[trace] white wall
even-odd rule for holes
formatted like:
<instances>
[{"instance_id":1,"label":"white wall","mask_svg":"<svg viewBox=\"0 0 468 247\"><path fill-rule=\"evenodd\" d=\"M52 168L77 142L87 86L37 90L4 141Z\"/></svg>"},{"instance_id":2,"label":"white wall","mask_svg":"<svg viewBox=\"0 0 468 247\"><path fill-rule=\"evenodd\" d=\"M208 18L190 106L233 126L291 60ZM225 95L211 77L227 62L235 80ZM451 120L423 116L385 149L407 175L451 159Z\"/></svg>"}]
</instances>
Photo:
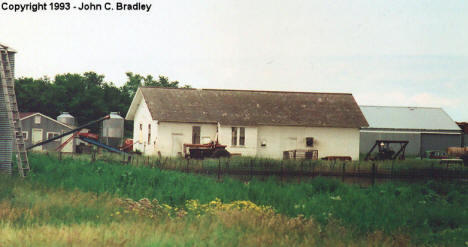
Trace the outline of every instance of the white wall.
<instances>
[{"instance_id":1,"label":"white wall","mask_svg":"<svg viewBox=\"0 0 468 247\"><path fill-rule=\"evenodd\" d=\"M220 130L219 139L220 144L227 145L227 150L231 153L239 153L243 156L256 156L257 152L257 127L247 126L221 126ZM245 145L243 146L238 145L233 147L232 143L232 127L245 127Z\"/></svg>"},{"instance_id":2,"label":"white wall","mask_svg":"<svg viewBox=\"0 0 468 247\"><path fill-rule=\"evenodd\" d=\"M183 143L192 143L192 126L200 126L200 140L202 143L204 138L209 138L214 141L216 137L217 128L217 124L210 124L188 123L161 122L160 122L158 126L158 139L156 143L156 150L161 152L162 156L176 156L178 152L183 152Z\"/></svg>"},{"instance_id":3,"label":"white wall","mask_svg":"<svg viewBox=\"0 0 468 247\"><path fill-rule=\"evenodd\" d=\"M157 137L158 128L157 121L152 120L152 118L148 108L144 100L145 99L141 99L137 108L134 119L133 138L134 141L133 150L138 150L148 155L155 154L155 144ZM151 135L149 143L148 141L148 128L151 124ZM142 130L140 130L140 124L142 124Z\"/></svg>"},{"instance_id":4,"label":"white wall","mask_svg":"<svg viewBox=\"0 0 468 247\"><path fill-rule=\"evenodd\" d=\"M353 160L357 160L359 157L359 129L345 128L332 128L310 127L267 126L258 126L258 147L257 156L275 158L281 159L283 151L294 149L314 149L318 150L319 158L326 156L351 156ZM306 147L306 137L314 137L314 147ZM266 141L266 147L261 147L261 141Z\"/></svg>"}]
</instances>

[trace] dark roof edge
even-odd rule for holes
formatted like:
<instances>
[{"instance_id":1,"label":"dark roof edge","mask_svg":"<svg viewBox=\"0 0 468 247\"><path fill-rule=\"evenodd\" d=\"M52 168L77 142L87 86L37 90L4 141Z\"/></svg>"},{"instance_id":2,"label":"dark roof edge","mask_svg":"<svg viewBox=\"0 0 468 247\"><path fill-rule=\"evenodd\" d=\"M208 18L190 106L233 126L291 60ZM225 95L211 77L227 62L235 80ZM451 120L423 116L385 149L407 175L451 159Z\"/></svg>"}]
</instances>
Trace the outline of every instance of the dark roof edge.
<instances>
[{"instance_id":1,"label":"dark roof edge","mask_svg":"<svg viewBox=\"0 0 468 247\"><path fill-rule=\"evenodd\" d=\"M291 91L282 91L262 90L251 90L231 89L217 89L203 88L199 89L195 88L171 88L155 86L142 86L139 88L156 88L160 89L179 90L192 90L213 91L221 91L242 92L253 92L274 93L282 93L303 94L321 94L342 95L352 95L352 93L341 93L321 92L311 92Z\"/></svg>"}]
</instances>

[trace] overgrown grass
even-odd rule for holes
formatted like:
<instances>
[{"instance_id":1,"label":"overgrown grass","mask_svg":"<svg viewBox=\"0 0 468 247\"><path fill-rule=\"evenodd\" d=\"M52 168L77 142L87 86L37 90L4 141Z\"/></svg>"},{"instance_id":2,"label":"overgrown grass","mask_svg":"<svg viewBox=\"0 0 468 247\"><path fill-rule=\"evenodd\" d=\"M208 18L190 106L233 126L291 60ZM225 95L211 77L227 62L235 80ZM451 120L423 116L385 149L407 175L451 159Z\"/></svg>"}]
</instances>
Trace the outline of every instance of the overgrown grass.
<instances>
[{"instance_id":1,"label":"overgrown grass","mask_svg":"<svg viewBox=\"0 0 468 247\"><path fill-rule=\"evenodd\" d=\"M378 231L361 236L356 236L336 221L330 221L325 227L312 219L301 217L291 218L268 210L264 211L235 209L223 209L223 205L216 202L209 214L185 214L181 216L170 216L163 214L150 215L138 210L127 210L120 199L105 195L97 197L95 193L57 189L49 189L39 188L27 181L19 181L1 176L0 188L9 188L0 198L0 246L317 246L384 246L409 245L409 238L404 234L388 235Z\"/></svg>"},{"instance_id":2,"label":"overgrown grass","mask_svg":"<svg viewBox=\"0 0 468 247\"><path fill-rule=\"evenodd\" d=\"M33 171L28 179L35 187L46 191L53 187L68 190L80 189L85 192L91 192L98 198L109 194L121 197L129 197L137 200L143 198L156 198L161 202L174 206L183 207L187 200L195 199L203 203L207 203L219 197L224 203L239 200L248 200L260 205L272 206L277 212L290 217L301 215L313 218L320 226L325 227L332 222L336 222L352 230L352 234L358 237L364 237L369 234L381 231L388 236L407 233L413 243L427 245L431 244L444 245L464 245L468 235L468 185L462 181L443 182L431 181L408 184L407 183L391 182L363 189L356 186L347 185L335 180L320 178L300 183L280 184L274 179L263 181L252 180L249 184L227 178L221 183L204 177L176 172L160 170L156 168L124 166L117 164L113 165L102 162L89 163L88 161L80 161L65 159L60 162L54 158L42 155L31 155L30 160ZM12 192L0 191L0 195L7 195ZM88 215L99 214L99 212L93 212Z\"/></svg>"}]
</instances>

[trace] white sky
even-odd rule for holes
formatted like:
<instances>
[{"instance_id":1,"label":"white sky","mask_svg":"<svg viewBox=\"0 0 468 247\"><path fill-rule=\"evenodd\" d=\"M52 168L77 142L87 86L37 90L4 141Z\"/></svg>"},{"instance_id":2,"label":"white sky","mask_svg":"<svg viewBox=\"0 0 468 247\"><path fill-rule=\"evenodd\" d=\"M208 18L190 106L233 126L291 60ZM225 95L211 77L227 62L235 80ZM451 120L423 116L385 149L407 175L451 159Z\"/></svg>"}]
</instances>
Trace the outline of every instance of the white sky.
<instances>
[{"instance_id":1,"label":"white sky","mask_svg":"<svg viewBox=\"0 0 468 247\"><path fill-rule=\"evenodd\" d=\"M151 12L61 12L13 13L0 10L0 41L18 49L16 76L40 77L46 75L51 77L59 73L82 73L91 70L106 76L106 80L120 86L126 81L125 72L130 71L142 74L163 75L198 88L219 88L332 92L352 92L359 104L370 105L442 106L456 121L468 121L468 1L353 0L329 1L244 0L176 1L146 1L153 4Z\"/></svg>"}]
</instances>

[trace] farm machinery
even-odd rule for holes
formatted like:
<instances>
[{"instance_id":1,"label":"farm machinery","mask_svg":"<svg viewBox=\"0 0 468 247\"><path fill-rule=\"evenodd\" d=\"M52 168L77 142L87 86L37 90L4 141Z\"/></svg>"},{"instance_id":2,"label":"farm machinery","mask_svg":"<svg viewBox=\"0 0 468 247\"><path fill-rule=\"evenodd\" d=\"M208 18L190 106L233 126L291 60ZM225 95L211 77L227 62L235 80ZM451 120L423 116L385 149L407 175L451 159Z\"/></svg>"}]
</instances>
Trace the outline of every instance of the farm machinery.
<instances>
[{"instance_id":1,"label":"farm machinery","mask_svg":"<svg viewBox=\"0 0 468 247\"><path fill-rule=\"evenodd\" d=\"M383 140L376 140L375 144L372 147L365 157L365 160L394 160L398 159L403 160L405 159L405 153L406 147L410 141ZM399 150L395 152L391 147L390 144L400 144L400 146ZM377 154L373 157L372 158L372 153L377 146Z\"/></svg>"},{"instance_id":2,"label":"farm machinery","mask_svg":"<svg viewBox=\"0 0 468 247\"><path fill-rule=\"evenodd\" d=\"M210 141L209 143L203 144L183 144L183 150L185 159L186 158L200 159L209 158L219 158L226 157L226 158L230 157L230 153L226 149L227 145L221 145L216 137L216 141Z\"/></svg>"}]
</instances>

